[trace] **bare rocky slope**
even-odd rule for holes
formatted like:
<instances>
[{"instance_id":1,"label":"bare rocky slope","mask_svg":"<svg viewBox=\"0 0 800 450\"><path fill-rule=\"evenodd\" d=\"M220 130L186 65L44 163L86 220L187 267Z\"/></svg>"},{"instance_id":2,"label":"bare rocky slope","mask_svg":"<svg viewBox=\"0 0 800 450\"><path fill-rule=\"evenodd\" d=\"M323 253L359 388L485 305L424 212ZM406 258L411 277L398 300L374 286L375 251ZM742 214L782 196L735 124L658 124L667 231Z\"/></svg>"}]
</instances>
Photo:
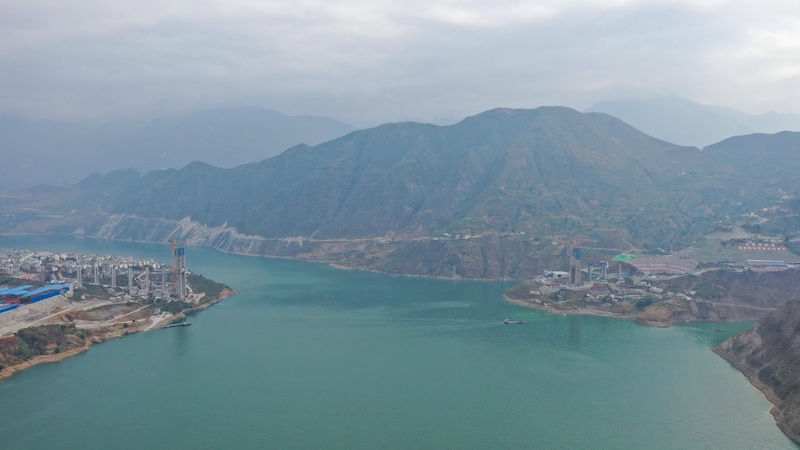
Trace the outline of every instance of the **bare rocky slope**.
<instances>
[{"instance_id":1,"label":"bare rocky slope","mask_svg":"<svg viewBox=\"0 0 800 450\"><path fill-rule=\"evenodd\" d=\"M772 411L781 430L794 441L800 443L800 301L793 299L760 320L749 330L731 338L715 349L715 352L727 360L746 375L756 387L760 389L775 406Z\"/></svg>"}]
</instances>

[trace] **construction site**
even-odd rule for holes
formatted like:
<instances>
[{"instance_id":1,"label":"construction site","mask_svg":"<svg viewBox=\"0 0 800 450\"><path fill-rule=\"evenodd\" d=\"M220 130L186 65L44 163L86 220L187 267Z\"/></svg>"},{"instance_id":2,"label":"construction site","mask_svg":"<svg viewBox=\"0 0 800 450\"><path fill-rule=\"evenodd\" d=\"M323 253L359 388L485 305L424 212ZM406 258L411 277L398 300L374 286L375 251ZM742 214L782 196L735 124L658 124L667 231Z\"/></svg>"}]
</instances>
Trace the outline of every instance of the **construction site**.
<instances>
[{"instance_id":1,"label":"construction site","mask_svg":"<svg viewBox=\"0 0 800 450\"><path fill-rule=\"evenodd\" d=\"M186 268L184 242L171 241L171 264L167 265L154 260L145 260L128 257L39 252L20 250L0 250L0 270L5 274L6 280L14 282L0 287L0 337L11 335L21 329L44 324L65 323L84 329L118 326L143 331L161 326L174 319L180 311L202 303L205 293L193 291L188 282L189 272Z\"/></svg>"},{"instance_id":2,"label":"construction site","mask_svg":"<svg viewBox=\"0 0 800 450\"><path fill-rule=\"evenodd\" d=\"M551 312L609 315L636 319L641 322L663 326L678 321L713 320L753 320L763 316L764 312L775 308L770 299L784 295L781 291L796 285L800 258L777 238L748 233L739 228L710 234L676 253L659 255L644 255L633 252L614 254L580 246L581 240L567 242L564 250L569 256L568 270L548 270L542 275L508 292L506 298L517 303ZM740 291L744 298L731 291Z\"/></svg>"}]
</instances>

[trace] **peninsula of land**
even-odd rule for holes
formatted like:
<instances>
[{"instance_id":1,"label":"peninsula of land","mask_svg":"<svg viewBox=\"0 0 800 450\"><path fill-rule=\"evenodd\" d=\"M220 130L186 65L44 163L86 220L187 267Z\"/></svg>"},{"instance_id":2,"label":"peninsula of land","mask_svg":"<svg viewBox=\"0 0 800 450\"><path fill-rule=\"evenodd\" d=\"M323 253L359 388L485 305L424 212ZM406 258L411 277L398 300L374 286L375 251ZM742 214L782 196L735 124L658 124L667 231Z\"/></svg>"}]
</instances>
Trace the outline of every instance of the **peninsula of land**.
<instances>
[{"instance_id":1,"label":"peninsula of land","mask_svg":"<svg viewBox=\"0 0 800 450\"><path fill-rule=\"evenodd\" d=\"M187 314L206 308L236 294L229 287L188 271L180 274L155 261L112 256L58 254L20 250L0 250L0 269L5 275L0 278L0 381L34 365L62 360L87 350L94 344L130 334L162 328L184 321ZM176 296L176 285L182 289Z\"/></svg>"},{"instance_id":2,"label":"peninsula of land","mask_svg":"<svg viewBox=\"0 0 800 450\"><path fill-rule=\"evenodd\" d=\"M745 321L758 320L779 307L786 301L797 296L797 287L800 283L800 269L755 270L748 268L723 267L703 270L697 273L677 276L639 276L588 282L580 286L571 286L545 277L514 287L505 293L505 299L510 302L556 314L579 314L623 318L645 325L660 327L668 327L675 323Z\"/></svg>"},{"instance_id":3,"label":"peninsula of land","mask_svg":"<svg viewBox=\"0 0 800 450\"><path fill-rule=\"evenodd\" d=\"M233 290L224 287L216 296L206 298L203 303L189 307L175 314L165 313L146 316L154 311L148 307L126 317L122 316L109 322L94 319L108 309L101 307L79 312L84 319L80 329L74 324L77 313L71 314L67 311L57 313L51 320L51 324L34 326L20 330L12 336L0 337L0 381L38 364L60 361L88 350L93 344L139 332L162 328L185 318L188 313L206 308L235 294Z\"/></svg>"}]
</instances>

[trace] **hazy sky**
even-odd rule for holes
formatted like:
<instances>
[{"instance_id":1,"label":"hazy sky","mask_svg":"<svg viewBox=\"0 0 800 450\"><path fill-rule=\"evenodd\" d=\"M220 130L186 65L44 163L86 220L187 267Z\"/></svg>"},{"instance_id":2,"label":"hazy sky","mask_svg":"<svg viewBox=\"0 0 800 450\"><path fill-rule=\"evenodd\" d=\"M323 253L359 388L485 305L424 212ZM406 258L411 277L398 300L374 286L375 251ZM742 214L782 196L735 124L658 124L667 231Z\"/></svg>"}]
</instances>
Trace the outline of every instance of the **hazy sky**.
<instances>
[{"instance_id":1,"label":"hazy sky","mask_svg":"<svg viewBox=\"0 0 800 450\"><path fill-rule=\"evenodd\" d=\"M548 0L405 0L136 0L0 0L0 112L37 118L112 119L126 117L142 117L218 106L259 105L290 114L328 115L359 126L404 120L446 123L498 106L533 108L544 104L585 108L598 101L659 93L683 96L702 103L725 105L750 113L771 111L800 113L800 2L796 0Z\"/></svg>"}]
</instances>

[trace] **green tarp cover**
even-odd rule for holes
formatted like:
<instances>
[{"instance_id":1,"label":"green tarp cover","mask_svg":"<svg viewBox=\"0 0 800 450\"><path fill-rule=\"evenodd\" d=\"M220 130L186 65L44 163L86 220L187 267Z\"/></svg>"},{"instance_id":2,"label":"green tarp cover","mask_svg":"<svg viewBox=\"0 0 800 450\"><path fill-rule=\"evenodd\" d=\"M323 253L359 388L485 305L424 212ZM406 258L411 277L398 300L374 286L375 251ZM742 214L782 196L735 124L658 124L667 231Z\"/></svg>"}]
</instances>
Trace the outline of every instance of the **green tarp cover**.
<instances>
[{"instance_id":1,"label":"green tarp cover","mask_svg":"<svg viewBox=\"0 0 800 450\"><path fill-rule=\"evenodd\" d=\"M624 262L629 261L637 257L633 255L624 254L624 253L613 258L613 261L618 262Z\"/></svg>"}]
</instances>

